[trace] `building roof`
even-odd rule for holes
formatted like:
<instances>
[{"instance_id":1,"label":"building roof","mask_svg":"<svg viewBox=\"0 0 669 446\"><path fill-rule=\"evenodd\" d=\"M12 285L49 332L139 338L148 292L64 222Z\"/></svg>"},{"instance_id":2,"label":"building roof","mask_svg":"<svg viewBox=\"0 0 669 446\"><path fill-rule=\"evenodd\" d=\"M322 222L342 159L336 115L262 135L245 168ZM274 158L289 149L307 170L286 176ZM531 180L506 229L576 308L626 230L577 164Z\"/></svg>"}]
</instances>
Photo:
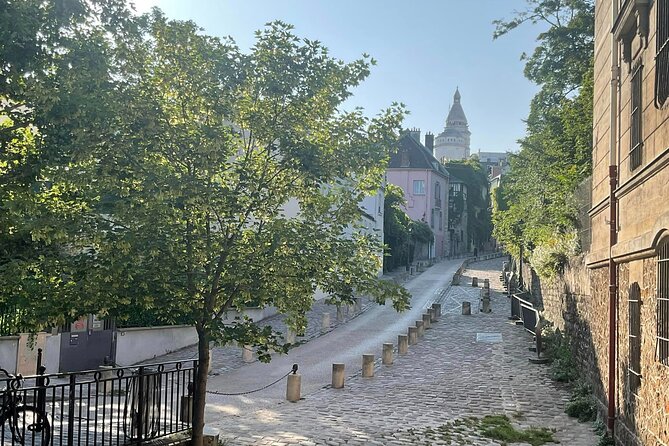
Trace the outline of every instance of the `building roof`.
<instances>
[{"instance_id":1,"label":"building roof","mask_svg":"<svg viewBox=\"0 0 669 446\"><path fill-rule=\"evenodd\" d=\"M431 151L409 134L410 133L406 133L400 137L399 146L399 150L391 156L388 168L393 169L431 169L448 178L449 174L443 165L432 155Z\"/></svg>"}]
</instances>

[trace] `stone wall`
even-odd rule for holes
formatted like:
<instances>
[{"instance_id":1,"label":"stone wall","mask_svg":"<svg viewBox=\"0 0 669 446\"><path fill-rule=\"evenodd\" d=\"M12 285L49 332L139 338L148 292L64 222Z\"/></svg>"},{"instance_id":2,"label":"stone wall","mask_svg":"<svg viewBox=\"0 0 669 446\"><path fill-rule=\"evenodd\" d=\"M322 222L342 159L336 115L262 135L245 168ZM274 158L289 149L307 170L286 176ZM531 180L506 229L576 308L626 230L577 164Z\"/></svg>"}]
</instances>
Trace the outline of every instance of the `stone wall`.
<instances>
[{"instance_id":1,"label":"stone wall","mask_svg":"<svg viewBox=\"0 0 669 446\"><path fill-rule=\"evenodd\" d=\"M618 288L617 337L616 403L617 411L616 436L619 443L626 446L646 445L669 446L669 368L656 361L656 280L657 262L655 258L647 258L618 264ZM584 261L585 256L578 256L571 260L562 274L552 280L543 280L536 276L529 265L523 270L523 275L544 318L552 322L555 328L566 334L571 341L574 355L583 372L582 376L589 378L599 405L602 419L606 419L608 394L609 299L608 286L609 278L608 267L587 268ZM629 291L636 283L641 291L641 361L642 383L637 395L631 395L628 377L629 353Z\"/></svg>"}]
</instances>

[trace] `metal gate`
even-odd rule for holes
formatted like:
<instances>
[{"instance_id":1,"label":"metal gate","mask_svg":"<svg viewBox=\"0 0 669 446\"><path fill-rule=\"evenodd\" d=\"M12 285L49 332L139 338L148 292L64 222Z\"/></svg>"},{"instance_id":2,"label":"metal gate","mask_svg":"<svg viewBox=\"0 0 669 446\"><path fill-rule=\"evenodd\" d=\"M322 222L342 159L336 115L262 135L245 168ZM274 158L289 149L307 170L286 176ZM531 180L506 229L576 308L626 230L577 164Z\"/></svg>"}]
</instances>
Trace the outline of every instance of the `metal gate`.
<instances>
[{"instance_id":1,"label":"metal gate","mask_svg":"<svg viewBox=\"0 0 669 446\"><path fill-rule=\"evenodd\" d=\"M94 315L87 315L64 327L61 331L60 363L59 368L60 372L70 372L97 369L100 365L111 364L115 358L115 325L113 319L102 319Z\"/></svg>"}]
</instances>

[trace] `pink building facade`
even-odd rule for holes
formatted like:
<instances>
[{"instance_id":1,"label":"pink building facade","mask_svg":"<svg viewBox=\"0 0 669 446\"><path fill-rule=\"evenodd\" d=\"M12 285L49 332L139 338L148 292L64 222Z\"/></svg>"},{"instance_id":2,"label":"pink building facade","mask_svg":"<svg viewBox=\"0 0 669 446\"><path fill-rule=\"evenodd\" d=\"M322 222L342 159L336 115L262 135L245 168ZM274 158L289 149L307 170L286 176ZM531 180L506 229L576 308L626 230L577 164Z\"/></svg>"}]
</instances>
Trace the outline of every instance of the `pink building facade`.
<instances>
[{"instance_id":1,"label":"pink building facade","mask_svg":"<svg viewBox=\"0 0 669 446\"><path fill-rule=\"evenodd\" d=\"M449 253L448 239L446 235L448 231L448 205L449 175L445 168L434 157L429 149L419 142L420 135L415 132L405 135L401 138L398 152L391 157L387 173L387 182L403 189L406 202L405 211L412 220L425 222L429 224L434 234L434 240L425 253L417 253L416 258L442 258Z\"/></svg>"}]
</instances>

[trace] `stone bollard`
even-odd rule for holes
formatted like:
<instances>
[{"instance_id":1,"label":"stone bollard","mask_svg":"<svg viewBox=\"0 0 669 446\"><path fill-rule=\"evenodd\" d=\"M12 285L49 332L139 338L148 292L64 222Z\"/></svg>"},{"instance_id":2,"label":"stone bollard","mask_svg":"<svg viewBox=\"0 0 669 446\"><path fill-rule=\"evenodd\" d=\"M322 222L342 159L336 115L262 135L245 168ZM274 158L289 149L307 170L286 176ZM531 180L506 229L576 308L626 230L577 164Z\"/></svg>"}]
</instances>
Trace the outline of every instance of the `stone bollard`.
<instances>
[{"instance_id":1,"label":"stone bollard","mask_svg":"<svg viewBox=\"0 0 669 446\"><path fill-rule=\"evenodd\" d=\"M453 286L457 286L460 285L460 274L456 273L453 277L452 280L452 284Z\"/></svg>"},{"instance_id":2,"label":"stone bollard","mask_svg":"<svg viewBox=\"0 0 669 446\"><path fill-rule=\"evenodd\" d=\"M242 349L242 358L243 362L248 363L253 362L254 358L253 357L253 351L251 346L243 346Z\"/></svg>"},{"instance_id":3,"label":"stone bollard","mask_svg":"<svg viewBox=\"0 0 669 446\"><path fill-rule=\"evenodd\" d=\"M355 305L355 312L358 313L362 311L362 298L358 297L356 297L354 307Z\"/></svg>"},{"instance_id":4,"label":"stone bollard","mask_svg":"<svg viewBox=\"0 0 669 446\"><path fill-rule=\"evenodd\" d=\"M491 302L489 298L485 297L481 300L482 303L481 312L486 313L491 313L492 311L491 306Z\"/></svg>"},{"instance_id":5,"label":"stone bollard","mask_svg":"<svg viewBox=\"0 0 669 446\"><path fill-rule=\"evenodd\" d=\"M416 324L418 335L419 338L424 336L425 332L425 327L423 322L422 320L420 321L416 321L415 325Z\"/></svg>"},{"instance_id":6,"label":"stone bollard","mask_svg":"<svg viewBox=\"0 0 669 446\"><path fill-rule=\"evenodd\" d=\"M431 328L431 315L428 313L426 313L422 315L423 325L426 330Z\"/></svg>"},{"instance_id":7,"label":"stone bollard","mask_svg":"<svg viewBox=\"0 0 669 446\"><path fill-rule=\"evenodd\" d=\"M415 345L417 344L418 334L418 328L416 327L409 327L408 330L408 344L411 345Z\"/></svg>"},{"instance_id":8,"label":"stone bollard","mask_svg":"<svg viewBox=\"0 0 669 446\"><path fill-rule=\"evenodd\" d=\"M296 340L296 333L292 329L288 329L286 333L285 339L287 343L292 344L294 344Z\"/></svg>"},{"instance_id":9,"label":"stone bollard","mask_svg":"<svg viewBox=\"0 0 669 446\"><path fill-rule=\"evenodd\" d=\"M488 288L482 288L480 294L482 299L483 298L489 298L490 296L490 289Z\"/></svg>"},{"instance_id":10,"label":"stone bollard","mask_svg":"<svg viewBox=\"0 0 669 446\"><path fill-rule=\"evenodd\" d=\"M209 361L207 373L210 374L212 373L213 369L213 349L209 349Z\"/></svg>"},{"instance_id":11,"label":"stone bollard","mask_svg":"<svg viewBox=\"0 0 669 446\"><path fill-rule=\"evenodd\" d=\"M219 444L220 431L218 429L206 426L204 426L203 431L203 446L218 446Z\"/></svg>"},{"instance_id":12,"label":"stone bollard","mask_svg":"<svg viewBox=\"0 0 669 446\"><path fill-rule=\"evenodd\" d=\"M462 303L462 314L465 315L471 315L471 303L466 301Z\"/></svg>"},{"instance_id":13,"label":"stone bollard","mask_svg":"<svg viewBox=\"0 0 669 446\"><path fill-rule=\"evenodd\" d=\"M375 358L374 354L362 354L362 377L374 377L374 362Z\"/></svg>"},{"instance_id":14,"label":"stone bollard","mask_svg":"<svg viewBox=\"0 0 669 446\"><path fill-rule=\"evenodd\" d=\"M332 388L339 389L344 387L345 377L345 363L332 363Z\"/></svg>"},{"instance_id":15,"label":"stone bollard","mask_svg":"<svg viewBox=\"0 0 669 446\"><path fill-rule=\"evenodd\" d=\"M383 348L382 361L383 365L392 365L393 363L393 349L394 347L392 343L385 343L383 344Z\"/></svg>"},{"instance_id":16,"label":"stone bollard","mask_svg":"<svg viewBox=\"0 0 669 446\"><path fill-rule=\"evenodd\" d=\"M436 313L434 308L432 307L428 308L428 310L430 317L430 322L433 323L437 321Z\"/></svg>"},{"instance_id":17,"label":"stone bollard","mask_svg":"<svg viewBox=\"0 0 669 446\"><path fill-rule=\"evenodd\" d=\"M478 287L478 278L476 277L472 277L472 285L470 286L474 287Z\"/></svg>"},{"instance_id":18,"label":"stone bollard","mask_svg":"<svg viewBox=\"0 0 669 446\"><path fill-rule=\"evenodd\" d=\"M180 418L181 422L189 425L192 423L193 403L193 396L189 395L181 395Z\"/></svg>"},{"instance_id":19,"label":"stone bollard","mask_svg":"<svg viewBox=\"0 0 669 446\"><path fill-rule=\"evenodd\" d=\"M323 313L322 320L321 331L324 332L328 331L330 328L331 321L331 317L329 312Z\"/></svg>"},{"instance_id":20,"label":"stone bollard","mask_svg":"<svg viewBox=\"0 0 669 446\"><path fill-rule=\"evenodd\" d=\"M441 304L433 303L432 305L433 311L434 309L435 320L438 321L441 315Z\"/></svg>"},{"instance_id":21,"label":"stone bollard","mask_svg":"<svg viewBox=\"0 0 669 446\"><path fill-rule=\"evenodd\" d=\"M336 314L336 318L338 322L342 322L344 319L344 310L339 304L337 307Z\"/></svg>"},{"instance_id":22,"label":"stone bollard","mask_svg":"<svg viewBox=\"0 0 669 446\"><path fill-rule=\"evenodd\" d=\"M301 396L301 375L296 373L288 374L286 397L286 399L291 402L296 402L300 400Z\"/></svg>"},{"instance_id":23,"label":"stone bollard","mask_svg":"<svg viewBox=\"0 0 669 446\"><path fill-rule=\"evenodd\" d=\"M401 334L403 335L398 335L398 353L401 354L406 354L408 351L408 343L409 345L408 339L408 335Z\"/></svg>"},{"instance_id":24,"label":"stone bollard","mask_svg":"<svg viewBox=\"0 0 669 446\"><path fill-rule=\"evenodd\" d=\"M483 287L484 289L488 289L488 290L490 289L490 285L489 280L487 277L485 280L484 278L484 283Z\"/></svg>"}]
</instances>

